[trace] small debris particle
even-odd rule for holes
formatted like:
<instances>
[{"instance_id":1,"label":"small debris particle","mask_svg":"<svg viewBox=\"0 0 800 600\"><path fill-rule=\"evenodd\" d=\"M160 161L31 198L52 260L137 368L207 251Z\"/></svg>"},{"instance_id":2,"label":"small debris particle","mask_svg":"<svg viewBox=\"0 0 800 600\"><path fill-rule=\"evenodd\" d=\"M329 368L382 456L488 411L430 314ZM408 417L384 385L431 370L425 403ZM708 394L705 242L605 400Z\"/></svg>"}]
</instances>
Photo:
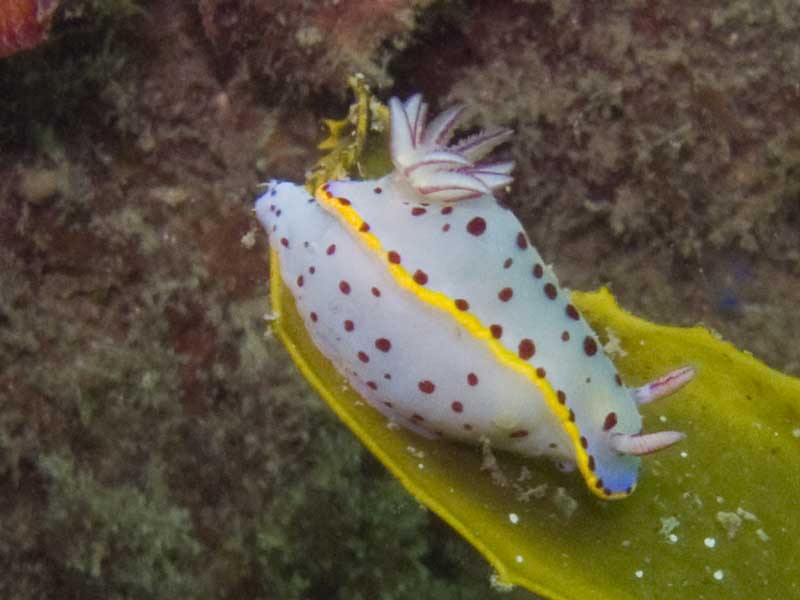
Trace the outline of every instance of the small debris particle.
<instances>
[{"instance_id":1,"label":"small debris particle","mask_svg":"<svg viewBox=\"0 0 800 600\"><path fill-rule=\"evenodd\" d=\"M713 574L713 578L717 581L722 581L724 578L724 571L720 569L717 569Z\"/></svg>"},{"instance_id":2,"label":"small debris particle","mask_svg":"<svg viewBox=\"0 0 800 600\"><path fill-rule=\"evenodd\" d=\"M156 200L161 201L168 205L171 208L175 208L183 204L190 199L191 195L189 191L179 187L164 186L162 187L157 187L151 190L151 194Z\"/></svg>"},{"instance_id":3,"label":"small debris particle","mask_svg":"<svg viewBox=\"0 0 800 600\"><path fill-rule=\"evenodd\" d=\"M418 467L421 471L422 470L424 469L424 464L422 463L418 463Z\"/></svg>"},{"instance_id":4,"label":"small debris particle","mask_svg":"<svg viewBox=\"0 0 800 600\"><path fill-rule=\"evenodd\" d=\"M716 542L715 538L711 537L706 537L704 540L704 545L709 548L712 549L716 546Z\"/></svg>"},{"instance_id":5,"label":"small debris particle","mask_svg":"<svg viewBox=\"0 0 800 600\"><path fill-rule=\"evenodd\" d=\"M66 170L30 169L20 171L20 178L18 190L23 199L27 202L34 205L40 205L57 194L68 191L69 187L68 173Z\"/></svg>"},{"instance_id":6,"label":"small debris particle","mask_svg":"<svg viewBox=\"0 0 800 600\"><path fill-rule=\"evenodd\" d=\"M684 451L682 451L681 450L680 455L683 458L687 458L688 456L688 452Z\"/></svg>"},{"instance_id":7,"label":"small debris particle","mask_svg":"<svg viewBox=\"0 0 800 600\"><path fill-rule=\"evenodd\" d=\"M611 328L607 328L606 331L608 340L603 347L604 351L609 355L622 358L627 356L627 352L622 348L621 340Z\"/></svg>"},{"instance_id":8,"label":"small debris particle","mask_svg":"<svg viewBox=\"0 0 800 600\"><path fill-rule=\"evenodd\" d=\"M519 521L519 516L515 513L509 513L508 517L510 522L513 524L517 524Z\"/></svg>"},{"instance_id":9,"label":"small debris particle","mask_svg":"<svg viewBox=\"0 0 800 600\"><path fill-rule=\"evenodd\" d=\"M500 576L496 573L492 573L490 577L490 586L494 591L498 592L507 593L513 590L514 586L500 578Z\"/></svg>"},{"instance_id":10,"label":"small debris particle","mask_svg":"<svg viewBox=\"0 0 800 600\"><path fill-rule=\"evenodd\" d=\"M487 436L482 436L479 440L481 444L482 458L481 471L485 471L489 472L494 484L503 487L509 487L509 481L507 477L501 469L496 458L493 453L490 440Z\"/></svg>"},{"instance_id":11,"label":"small debris particle","mask_svg":"<svg viewBox=\"0 0 800 600\"><path fill-rule=\"evenodd\" d=\"M256 240L256 233L255 229L251 229L242 237L240 241L243 247L247 249L251 249L254 247Z\"/></svg>"},{"instance_id":12,"label":"small debris particle","mask_svg":"<svg viewBox=\"0 0 800 600\"><path fill-rule=\"evenodd\" d=\"M557 487L554 493L552 499L556 507L563 516L568 519L574 514L578 507L578 501L567 494L566 490L562 487Z\"/></svg>"},{"instance_id":13,"label":"small debris particle","mask_svg":"<svg viewBox=\"0 0 800 600\"><path fill-rule=\"evenodd\" d=\"M674 516L663 518L660 519L661 523L661 527L660 532L661 535L668 536L680 525L680 521Z\"/></svg>"},{"instance_id":14,"label":"small debris particle","mask_svg":"<svg viewBox=\"0 0 800 600\"><path fill-rule=\"evenodd\" d=\"M792 435L796 438L800 438L800 428L796 428L792 431Z\"/></svg>"},{"instance_id":15,"label":"small debris particle","mask_svg":"<svg viewBox=\"0 0 800 600\"><path fill-rule=\"evenodd\" d=\"M636 578L642 579L644 575L644 571L640 569L638 570L636 570L634 574Z\"/></svg>"},{"instance_id":16,"label":"small debris particle","mask_svg":"<svg viewBox=\"0 0 800 600\"><path fill-rule=\"evenodd\" d=\"M532 478L532 474L530 470L529 470L527 466L523 466L520 471L520 474L517 479L517 482L522 482L530 480Z\"/></svg>"},{"instance_id":17,"label":"small debris particle","mask_svg":"<svg viewBox=\"0 0 800 600\"><path fill-rule=\"evenodd\" d=\"M766 542L770 541L770 537L762 528L758 528L755 532L757 536L761 541Z\"/></svg>"},{"instance_id":18,"label":"small debris particle","mask_svg":"<svg viewBox=\"0 0 800 600\"><path fill-rule=\"evenodd\" d=\"M682 494L682 498L683 498L689 502L695 507L699 509L703 508L704 504L703 500L696 493L687 491Z\"/></svg>"},{"instance_id":19,"label":"small debris particle","mask_svg":"<svg viewBox=\"0 0 800 600\"><path fill-rule=\"evenodd\" d=\"M738 531L742 523L742 518L734 512L725 512L721 511L716 513L716 519L727 532L729 539L733 539Z\"/></svg>"},{"instance_id":20,"label":"small debris particle","mask_svg":"<svg viewBox=\"0 0 800 600\"><path fill-rule=\"evenodd\" d=\"M662 414L659 418L660 422L665 423L668 421L667 417L663 415Z\"/></svg>"},{"instance_id":21,"label":"small debris particle","mask_svg":"<svg viewBox=\"0 0 800 600\"><path fill-rule=\"evenodd\" d=\"M759 521L758 517L752 513L746 510L741 507L737 507L736 513L741 517L746 520L753 521Z\"/></svg>"},{"instance_id":22,"label":"small debris particle","mask_svg":"<svg viewBox=\"0 0 800 600\"><path fill-rule=\"evenodd\" d=\"M541 499L546 496L548 485L547 483L543 483L533 488L530 487L524 490L518 490L516 497L517 501L522 502L529 502L531 497L537 499Z\"/></svg>"},{"instance_id":23,"label":"small debris particle","mask_svg":"<svg viewBox=\"0 0 800 600\"><path fill-rule=\"evenodd\" d=\"M302 27L295 32L295 42L302 48L310 48L323 42L325 38L324 33L318 28L312 25L310 26Z\"/></svg>"},{"instance_id":24,"label":"small debris particle","mask_svg":"<svg viewBox=\"0 0 800 600\"><path fill-rule=\"evenodd\" d=\"M521 555L517 555L515 558L517 563L523 563L524 561L523 557Z\"/></svg>"},{"instance_id":25,"label":"small debris particle","mask_svg":"<svg viewBox=\"0 0 800 600\"><path fill-rule=\"evenodd\" d=\"M416 449L414 446L407 446L406 450L413 456L419 459L421 459L425 457L425 452L421 450Z\"/></svg>"},{"instance_id":26,"label":"small debris particle","mask_svg":"<svg viewBox=\"0 0 800 600\"><path fill-rule=\"evenodd\" d=\"M679 539L677 535L673 533L674 534L669 534L668 538L667 538L670 543L676 543L678 540Z\"/></svg>"}]
</instances>

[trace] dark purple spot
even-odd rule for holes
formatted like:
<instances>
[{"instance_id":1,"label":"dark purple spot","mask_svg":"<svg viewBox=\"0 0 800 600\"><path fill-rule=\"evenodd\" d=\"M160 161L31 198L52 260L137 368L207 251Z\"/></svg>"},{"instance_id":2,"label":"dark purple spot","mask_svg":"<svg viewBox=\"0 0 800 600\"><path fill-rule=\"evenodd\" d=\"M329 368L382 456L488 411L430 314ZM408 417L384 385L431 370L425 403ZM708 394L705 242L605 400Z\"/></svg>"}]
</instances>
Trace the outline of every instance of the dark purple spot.
<instances>
[{"instance_id":1,"label":"dark purple spot","mask_svg":"<svg viewBox=\"0 0 800 600\"><path fill-rule=\"evenodd\" d=\"M522 339L518 346L518 356L524 360L529 360L535 353L535 346L533 341L527 338Z\"/></svg>"},{"instance_id":2,"label":"dark purple spot","mask_svg":"<svg viewBox=\"0 0 800 600\"><path fill-rule=\"evenodd\" d=\"M421 392L427 394L432 394L435 389L435 384L429 380L423 380L418 382L418 387Z\"/></svg>"},{"instance_id":3,"label":"dark purple spot","mask_svg":"<svg viewBox=\"0 0 800 600\"><path fill-rule=\"evenodd\" d=\"M467 231L471 234L475 236L480 236L485 232L486 228L486 224L485 220L481 217L475 217L469 221L466 227Z\"/></svg>"},{"instance_id":4,"label":"dark purple spot","mask_svg":"<svg viewBox=\"0 0 800 600\"><path fill-rule=\"evenodd\" d=\"M608 431L615 427L617 423L617 416L615 412L609 412L606 416L604 420L603 427L603 431Z\"/></svg>"}]
</instances>

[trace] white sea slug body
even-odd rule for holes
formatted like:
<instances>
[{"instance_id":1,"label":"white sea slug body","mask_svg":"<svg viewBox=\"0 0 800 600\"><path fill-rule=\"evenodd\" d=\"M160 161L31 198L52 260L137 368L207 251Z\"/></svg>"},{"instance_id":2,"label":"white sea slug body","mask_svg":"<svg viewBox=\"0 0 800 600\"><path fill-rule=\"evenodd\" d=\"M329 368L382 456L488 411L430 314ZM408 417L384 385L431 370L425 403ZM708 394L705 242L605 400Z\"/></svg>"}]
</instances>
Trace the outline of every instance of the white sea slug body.
<instances>
[{"instance_id":1,"label":"white sea slug body","mask_svg":"<svg viewBox=\"0 0 800 600\"><path fill-rule=\"evenodd\" d=\"M684 436L668 431L644 435L637 405L674 392L694 376L689 366L638 389L626 388L593 332L530 242L517 217L497 203L492 191L511 182L512 163L481 164L476 162L512 134L506 129L477 134L454 145L447 144L462 109L450 108L425 126L427 106L417 94L405 102L390 100L393 172L377 180L327 182L311 197L302 185L272 180L255 208L279 257L282 279L289 288L312 339L361 396L390 419L421 434L476 443L487 437L494 448L576 464L590 487L601 498L617 498L630 494L635 486L641 455L673 444Z\"/></svg>"}]
</instances>

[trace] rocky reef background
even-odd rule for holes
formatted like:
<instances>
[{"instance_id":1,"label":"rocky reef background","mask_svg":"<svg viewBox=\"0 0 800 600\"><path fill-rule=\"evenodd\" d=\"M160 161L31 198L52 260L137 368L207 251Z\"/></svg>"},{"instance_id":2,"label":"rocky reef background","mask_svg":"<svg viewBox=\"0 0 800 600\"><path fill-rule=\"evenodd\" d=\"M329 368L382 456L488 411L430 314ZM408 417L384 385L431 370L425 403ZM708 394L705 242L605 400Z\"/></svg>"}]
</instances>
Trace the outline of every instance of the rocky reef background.
<instances>
[{"instance_id":1,"label":"rocky reef background","mask_svg":"<svg viewBox=\"0 0 800 600\"><path fill-rule=\"evenodd\" d=\"M474 552L404 492L333 416L296 373L284 351L266 332L267 245L250 212L258 182L272 176L300 181L317 156L321 118L342 116L348 107L347 75L363 72L379 97L422 91L438 109L454 101L467 103L479 124L510 124L518 135L506 151L519 164L509 202L545 258L555 265L563 284L585 290L608 284L623 306L648 319L682 325L702 323L780 370L800 375L800 48L800 6L792 0L676 3L647 0L617 2L478 0L185 0L73 0L57 7L48 40L33 50L0 60L0 469L0 596L19 598L473 598L486 598L491 570Z\"/></svg>"}]
</instances>

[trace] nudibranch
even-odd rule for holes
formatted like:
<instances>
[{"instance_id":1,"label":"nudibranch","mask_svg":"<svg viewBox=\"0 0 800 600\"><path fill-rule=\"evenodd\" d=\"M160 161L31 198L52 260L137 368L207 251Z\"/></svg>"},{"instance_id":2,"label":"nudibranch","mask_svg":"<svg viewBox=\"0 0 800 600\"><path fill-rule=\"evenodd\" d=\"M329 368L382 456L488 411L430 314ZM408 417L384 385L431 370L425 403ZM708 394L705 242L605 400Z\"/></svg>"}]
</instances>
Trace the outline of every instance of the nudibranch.
<instances>
[{"instance_id":1,"label":"nudibranch","mask_svg":"<svg viewBox=\"0 0 800 600\"><path fill-rule=\"evenodd\" d=\"M481 163L482 158L513 135L507 128L478 133L453 144L449 141L464 109L449 108L426 125L427 105L418 94L405 101L390 99L391 153L394 171L377 180L327 181L312 197L302 185L270 180L255 209L279 258L281 277L291 292L313 342L364 400L391 420L421 435L475 443L489 441L491 447L533 457L547 456L564 465L577 465L591 490L602 499L622 498L633 492L642 456L681 441L684 434L668 430L644 435L637 405L671 394L694 378L693 367L683 367L639 388L626 387L598 339L534 247L516 216L497 202L493 192L510 184L513 162Z\"/></svg>"}]
</instances>

